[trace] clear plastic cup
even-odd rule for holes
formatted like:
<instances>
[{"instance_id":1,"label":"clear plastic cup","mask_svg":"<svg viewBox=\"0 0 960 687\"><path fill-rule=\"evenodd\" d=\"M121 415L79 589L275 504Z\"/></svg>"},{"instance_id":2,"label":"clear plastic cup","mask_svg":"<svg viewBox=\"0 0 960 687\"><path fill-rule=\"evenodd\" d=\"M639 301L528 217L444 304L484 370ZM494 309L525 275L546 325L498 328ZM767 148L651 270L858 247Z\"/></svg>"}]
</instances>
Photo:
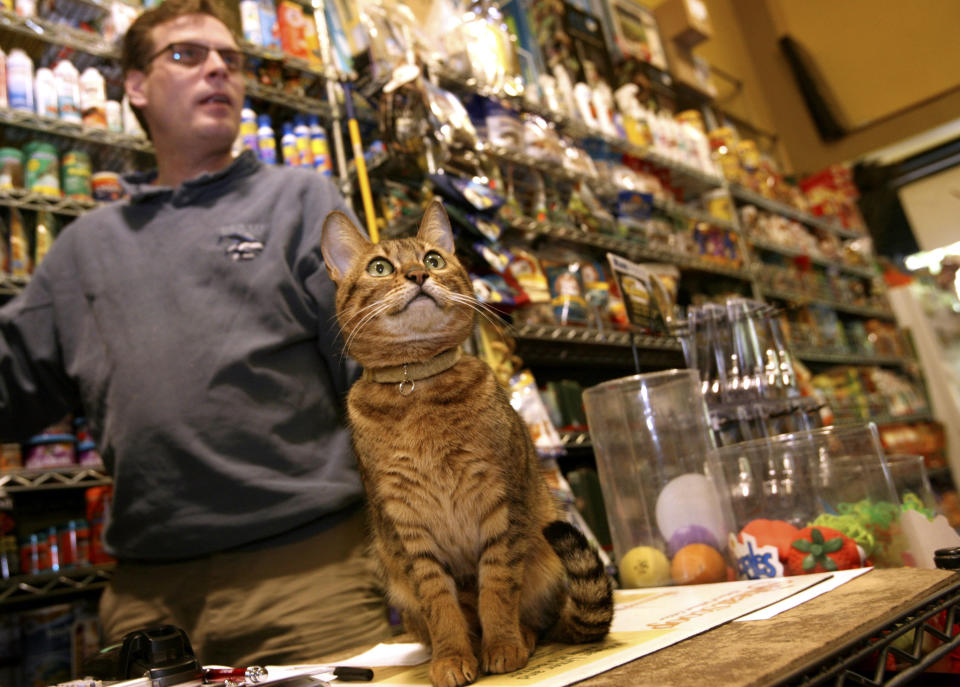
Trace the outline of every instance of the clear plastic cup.
<instances>
[{"instance_id":1,"label":"clear plastic cup","mask_svg":"<svg viewBox=\"0 0 960 687\"><path fill-rule=\"evenodd\" d=\"M676 369L613 380L585 390L583 397L616 558L624 587L727 581L732 571L725 551L732 520L720 469L712 462L713 446L697 370Z\"/></svg>"}]
</instances>

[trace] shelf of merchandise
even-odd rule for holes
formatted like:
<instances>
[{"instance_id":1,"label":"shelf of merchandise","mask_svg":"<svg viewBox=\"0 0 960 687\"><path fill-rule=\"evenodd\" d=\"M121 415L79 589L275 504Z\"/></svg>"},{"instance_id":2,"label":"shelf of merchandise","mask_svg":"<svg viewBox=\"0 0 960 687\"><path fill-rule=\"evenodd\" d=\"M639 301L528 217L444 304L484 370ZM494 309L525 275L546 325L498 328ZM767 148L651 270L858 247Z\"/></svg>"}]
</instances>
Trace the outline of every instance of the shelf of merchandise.
<instances>
[{"instance_id":1,"label":"shelf of merchandise","mask_svg":"<svg viewBox=\"0 0 960 687\"><path fill-rule=\"evenodd\" d=\"M882 356L865 353L854 353L839 351L824 351L799 347L792 347L793 356L805 362L845 365L861 365L894 366L902 367L911 364L909 360L900 356Z\"/></svg>"},{"instance_id":2,"label":"shelf of merchandise","mask_svg":"<svg viewBox=\"0 0 960 687\"><path fill-rule=\"evenodd\" d=\"M647 246L637 241L601 233L590 233L573 226L538 221L528 217L517 217L506 220L510 227L524 232L572 242L580 245L598 248L618 253L632 260L662 262L675 265L681 269L693 270L721 275L747 281L752 279L751 273L744 269L699 256Z\"/></svg>"},{"instance_id":3,"label":"shelf of merchandise","mask_svg":"<svg viewBox=\"0 0 960 687\"><path fill-rule=\"evenodd\" d=\"M145 138L124 133L112 132L102 129L87 127L54 118L41 116L31 112L0 107L0 124L28 129L43 133L64 137L80 141L139 152L153 154L152 144Z\"/></svg>"},{"instance_id":4,"label":"shelf of merchandise","mask_svg":"<svg viewBox=\"0 0 960 687\"><path fill-rule=\"evenodd\" d=\"M95 56L110 59L116 59L117 53L115 45L103 39L99 34L75 28L38 17L20 17L10 10L0 8L0 31L9 31L48 43L64 46Z\"/></svg>"},{"instance_id":5,"label":"shelf of merchandise","mask_svg":"<svg viewBox=\"0 0 960 687\"><path fill-rule=\"evenodd\" d=\"M804 212L784 203L773 200L736 184L731 184L729 188L732 195L735 199L752 204L774 213L797 221L805 225L824 229L835 233L844 238L860 238L865 237L863 233L848 229L833 221Z\"/></svg>"},{"instance_id":6,"label":"shelf of merchandise","mask_svg":"<svg viewBox=\"0 0 960 687\"><path fill-rule=\"evenodd\" d=\"M112 484L112 480L102 465L93 465L45 469L20 469L0 472L0 492L12 493L58 489L81 488Z\"/></svg>"},{"instance_id":7,"label":"shelf of merchandise","mask_svg":"<svg viewBox=\"0 0 960 687\"><path fill-rule=\"evenodd\" d=\"M896 320L893 312L888 309L865 306L860 306L824 298L804 293L770 288L761 284L759 288L760 292L767 297L802 304L822 305L838 311L867 317L890 320Z\"/></svg>"},{"instance_id":8,"label":"shelf of merchandise","mask_svg":"<svg viewBox=\"0 0 960 687\"><path fill-rule=\"evenodd\" d=\"M813 263L831 269L841 271L870 280L878 275L874 270L868 267L849 265L820 255L812 254L802 249L795 248L748 236L745 240L754 247L763 250L790 257L806 257Z\"/></svg>"},{"instance_id":9,"label":"shelf of merchandise","mask_svg":"<svg viewBox=\"0 0 960 687\"><path fill-rule=\"evenodd\" d=\"M649 335L634 333L631 344L631 333L617 330L601 330L589 327L566 326L525 323L510 325L509 333L517 345L517 353L526 363L545 365L575 365L612 368L624 371L634 371L672 368L684 366L680 344L674 337Z\"/></svg>"},{"instance_id":10,"label":"shelf of merchandise","mask_svg":"<svg viewBox=\"0 0 960 687\"><path fill-rule=\"evenodd\" d=\"M249 42L244 41L240 43L240 48L243 53L254 58L273 61L283 62L285 67L297 70L318 77L324 77L323 65L313 64L306 59L287 54L280 50L259 46Z\"/></svg>"},{"instance_id":11,"label":"shelf of merchandise","mask_svg":"<svg viewBox=\"0 0 960 687\"><path fill-rule=\"evenodd\" d=\"M0 580L0 609L27 601L44 600L70 594L103 589L112 580L115 563L100 563L102 564L53 571L31 575L20 575Z\"/></svg>"},{"instance_id":12,"label":"shelf of merchandise","mask_svg":"<svg viewBox=\"0 0 960 687\"><path fill-rule=\"evenodd\" d=\"M73 198L55 197L19 189L2 189L0 193L0 205L4 206L36 211L47 211L61 215L78 216L103 204L92 200L85 200Z\"/></svg>"},{"instance_id":13,"label":"shelf of merchandise","mask_svg":"<svg viewBox=\"0 0 960 687\"><path fill-rule=\"evenodd\" d=\"M853 424L868 422L872 422L878 425L905 424L909 424L935 421L930 411L896 416L884 415L876 415L865 417L842 416L834 420L834 424L838 425Z\"/></svg>"},{"instance_id":14,"label":"shelf of merchandise","mask_svg":"<svg viewBox=\"0 0 960 687\"><path fill-rule=\"evenodd\" d=\"M560 432L561 441L566 449L592 449L592 442L588 431L568 431L566 432Z\"/></svg>"}]
</instances>

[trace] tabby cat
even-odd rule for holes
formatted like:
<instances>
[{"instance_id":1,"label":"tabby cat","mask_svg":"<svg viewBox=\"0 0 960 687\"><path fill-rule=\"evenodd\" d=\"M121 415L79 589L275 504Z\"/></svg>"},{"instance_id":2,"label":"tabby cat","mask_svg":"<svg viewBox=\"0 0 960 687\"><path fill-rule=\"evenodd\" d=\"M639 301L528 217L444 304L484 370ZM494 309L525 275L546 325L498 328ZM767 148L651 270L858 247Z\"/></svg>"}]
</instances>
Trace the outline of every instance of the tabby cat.
<instances>
[{"instance_id":1,"label":"tabby cat","mask_svg":"<svg viewBox=\"0 0 960 687\"><path fill-rule=\"evenodd\" d=\"M539 636L568 643L592 642L607 635L612 617L612 587L599 559L579 530L564 522L547 487L528 431L486 362L461 353L459 347L471 333L478 307L468 275L454 255L454 237L443 205L435 200L427 209L416 237L370 243L341 212L330 213L323 227L322 252L328 270L337 287L336 312L349 354L364 366L364 375L349 392L348 408L353 440L370 506L374 544L392 603L400 610L407 629L433 648L430 675L433 685L451 687L472 683L481 672L505 673L525 666Z\"/></svg>"}]
</instances>

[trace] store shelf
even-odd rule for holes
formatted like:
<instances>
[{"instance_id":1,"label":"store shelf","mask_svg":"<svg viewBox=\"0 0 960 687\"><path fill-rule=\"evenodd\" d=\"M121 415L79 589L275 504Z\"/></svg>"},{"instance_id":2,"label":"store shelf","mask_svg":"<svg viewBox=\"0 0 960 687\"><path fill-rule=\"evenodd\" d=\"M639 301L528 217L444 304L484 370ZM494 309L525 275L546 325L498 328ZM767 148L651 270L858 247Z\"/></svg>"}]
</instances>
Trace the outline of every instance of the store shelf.
<instances>
[{"instance_id":1,"label":"store shelf","mask_svg":"<svg viewBox=\"0 0 960 687\"><path fill-rule=\"evenodd\" d=\"M713 217L708 213L702 210L668 200L654 198L654 206L670 216L683 218L697 222L703 222L715 227L721 228L730 231L737 232L738 228L732 222Z\"/></svg>"},{"instance_id":2,"label":"store shelf","mask_svg":"<svg viewBox=\"0 0 960 687\"><path fill-rule=\"evenodd\" d=\"M627 347L635 346L639 349L649 350L680 351L680 345L676 338L667 336L658 337L615 330L602 330L585 327L525 324L515 324L510 327L510 335L516 339L522 339L552 342L561 342L592 345L601 345Z\"/></svg>"},{"instance_id":3,"label":"store shelf","mask_svg":"<svg viewBox=\"0 0 960 687\"><path fill-rule=\"evenodd\" d=\"M690 255L646 246L637 241L605 234L585 232L576 227L536 221L530 217L508 219L508 224L517 230L614 252L636 261L651 261L672 264L682 269L693 270L726 276L747 281L751 280L751 273L741 268L730 266L696 255Z\"/></svg>"},{"instance_id":4,"label":"store shelf","mask_svg":"<svg viewBox=\"0 0 960 687\"><path fill-rule=\"evenodd\" d=\"M588 431L571 431L569 432L560 432L561 440L565 448L570 449L584 448L582 449L592 448L592 442Z\"/></svg>"},{"instance_id":5,"label":"store shelf","mask_svg":"<svg viewBox=\"0 0 960 687\"><path fill-rule=\"evenodd\" d=\"M912 362L900 356L881 356L843 352L834 352L792 347L793 356L805 362L854 365L905 366Z\"/></svg>"},{"instance_id":6,"label":"store shelf","mask_svg":"<svg viewBox=\"0 0 960 687\"><path fill-rule=\"evenodd\" d=\"M891 310L864 306L860 306L822 298L813 295L779 289L773 289L760 284L760 291L767 297L802 304L811 304L822 305L838 311L868 317L891 320L895 319L894 315Z\"/></svg>"},{"instance_id":7,"label":"store shelf","mask_svg":"<svg viewBox=\"0 0 960 687\"><path fill-rule=\"evenodd\" d=\"M683 366L683 358L679 342L673 337L660 337L634 334L634 345L631 347L630 332L607 330L603 331L586 327L563 326L532 324L515 324L510 327L509 334L517 342L517 353L526 363L561 367L572 365L615 368L625 371L652 370Z\"/></svg>"},{"instance_id":8,"label":"store shelf","mask_svg":"<svg viewBox=\"0 0 960 687\"><path fill-rule=\"evenodd\" d=\"M327 103L321 100L283 91L279 89L262 85L251 78L245 80L246 96L277 104L303 113L314 114L327 119L331 118L331 109Z\"/></svg>"},{"instance_id":9,"label":"store shelf","mask_svg":"<svg viewBox=\"0 0 960 687\"><path fill-rule=\"evenodd\" d=\"M807 257L812 262L824 267L844 272L867 279L871 279L878 276L876 272L870 268L848 265L819 255L811 254L804 250L774 243L753 237L748 237L747 241L756 248L791 257Z\"/></svg>"},{"instance_id":10,"label":"store shelf","mask_svg":"<svg viewBox=\"0 0 960 687\"><path fill-rule=\"evenodd\" d=\"M112 578L115 564L107 563L96 565L39 574L16 576L0 581L0 608L26 601L42 600L79 592L101 589L107 585Z\"/></svg>"},{"instance_id":11,"label":"store shelf","mask_svg":"<svg viewBox=\"0 0 960 687\"><path fill-rule=\"evenodd\" d=\"M111 484L112 480L101 465L100 466L74 467L44 470L19 470L0 472L0 490L9 493L58 489L79 488Z\"/></svg>"},{"instance_id":12,"label":"store shelf","mask_svg":"<svg viewBox=\"0 0 960 687\"><path fill-rule=\"evenodd\" d=\"M834 425L845 425L872 422L878 425L903 424L909 424L921 422L930 422L934 420L933 416L928 412L918 413L898 416L880 415L875 415L867 417L841 416L834 420Z\"/></svg>"},{"instance_id":13,"label":"store shelf","mask_svg":"<svg viewBox=\"0 0 960 687\"><path fill-rule=\"evenodd\" d=\"M258 59L283 62L284 66L293 69L322 78L324 74L322 65L313 64L303 58L293 56L276 49L270 49L247 42L241 42L240 48L244 54Z\"/></svg>"},{"instance_id":14,"label":"store shelf","mask_svg":"<svg viewBox=\"0 0 960 687\"><path fill-rule=\"evenodd\" d=\"M0 190L0 205L21 209L37 211L48 211L56 214L74 216L78 216L101 205L101 203L71 198L54 197L18 189L8 190Z\"/></svg>"},{"instance_id":15,"label":"store shelf","mask_svg":"<svg viewBox=\"0 0 960 687\"><path fill-rule=\"evenodd\" d=\"M91 128L53 118L41 116L31 112L6 108L0 108L0 124L18 127L95 144L153 154L152 144L146 139L142 137L108 131L104 129Z\"/></svg>"},{"instance_id":16,"label":"store shelf","mask_svg":"<svg viewBox=\"0 0 960 687\"><path fill-rule=\"evenodd\" d=\"M48 43L69 47L88 54L109 59L117 59L119 55L115 45L104 40L99 34L74 28L66 25L50 21L37 17L20 17L10 10L0 9L0 31L9 31Z\"/></svg>"},{"instance_id":17,"label":"store shelf","mask_svg":"<svg viewBox=\"0 0 960 687\"><path fill-rule=\"evenodd\" d=\"M777 214L797 221L805 225L825 229L845 238L862 238L864 234L844 228L836 222L801 211L791 206L768 198L736 184L731 184L730 189L733 196L737 199L751 204Z\"/></svg>"}]
</instances>

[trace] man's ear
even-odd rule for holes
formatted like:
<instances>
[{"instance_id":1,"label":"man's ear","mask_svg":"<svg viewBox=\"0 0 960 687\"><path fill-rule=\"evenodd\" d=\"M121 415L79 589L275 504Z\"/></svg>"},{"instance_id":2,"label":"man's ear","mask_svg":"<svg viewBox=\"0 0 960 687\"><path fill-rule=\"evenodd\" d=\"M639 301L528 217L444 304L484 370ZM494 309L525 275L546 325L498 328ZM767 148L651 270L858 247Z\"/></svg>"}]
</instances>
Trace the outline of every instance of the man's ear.
<instances>
[{"instance_id":1,"label":"man's ear","mask_svg":"<svg viewBox=\"0 0 960 687\"><path fill-rule=\"evenodd\" d=\"M339 211L332 211L326 218L322 229L321 250L327 270L332 280L338 284L350 269L357 255L368 248L369 242L366 238L353 224L347 215Z\"/></svg>"},{"instance_id":2,"label":"man's ear","mask_svg":"<svg viewBox=\"0 0 960 687\"><path fill-rule=\"evenodd\" d=\"M142 107L147 104L147 98L144 89L144 84L146 77L145 72L138 70L130 70L125 77L124 86L131 106Z\"/></svg>"}]
</instances>

